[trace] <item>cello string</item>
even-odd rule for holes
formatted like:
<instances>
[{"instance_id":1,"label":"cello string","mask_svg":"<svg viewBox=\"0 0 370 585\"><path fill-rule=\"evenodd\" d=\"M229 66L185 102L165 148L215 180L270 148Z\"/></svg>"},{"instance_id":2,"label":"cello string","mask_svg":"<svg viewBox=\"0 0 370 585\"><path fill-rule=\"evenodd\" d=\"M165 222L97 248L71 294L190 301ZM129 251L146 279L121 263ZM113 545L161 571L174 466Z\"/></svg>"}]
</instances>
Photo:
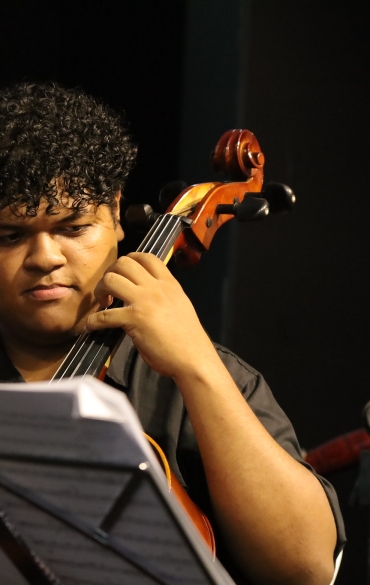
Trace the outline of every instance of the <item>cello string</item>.
<instances>
[{"instance_id":1,"label":"cello string","mask_svg":"<svg viewBox=\"0 0 370 585\"><path fill-rule=\"evenodd\" d=\"M154 254L162 260L165 260L167 254L173 245L182 229L182 224L180 218L172 215L166 227L167 235L164 232L164 240L157 252ZM155 248L156 243L155 241L150 249L146 250L150 253ZM173 224L171 227L171 223Z\"/></svg>"},{"instance_id":2,"label":"cello string","mask_svg":"<svg viewBox=\"0 0 370 585\"><path fill-rule=\"evenodd\" d=\"M154 236L155 238L157 232L161 233L162 230L161 225L166 222L166 215L161 215L155 222L149 231L146 235L137 249L138 252L145 252L147 248L146 248L150 243Z\"/></svg>"}]
</instances>

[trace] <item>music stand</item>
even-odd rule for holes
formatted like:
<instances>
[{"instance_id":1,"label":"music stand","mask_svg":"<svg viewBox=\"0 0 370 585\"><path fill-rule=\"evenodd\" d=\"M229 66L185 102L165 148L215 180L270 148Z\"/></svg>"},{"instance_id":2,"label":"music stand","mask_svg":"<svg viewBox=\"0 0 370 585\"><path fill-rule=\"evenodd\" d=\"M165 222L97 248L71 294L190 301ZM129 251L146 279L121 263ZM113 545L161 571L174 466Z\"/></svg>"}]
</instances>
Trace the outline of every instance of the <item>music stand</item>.
<instances>
[{"instance_id":1,"label":"music stand","mask_svg":"<svg viewBox=\"0 0 370 585\"><path fill-rule=\"evenodd\" d=\"M143 436L139 422L125 395L93 378L88 377L60 382L56 385L44 383L32 384L0 385L0 508L5 512L0 514L0 574L7 575L7 585L86 585L152 585L233 585L232 580L217 560L213 561L211 553L177 501L168 491L165 477L154 454Z\"/></svg>"}]
</instances>

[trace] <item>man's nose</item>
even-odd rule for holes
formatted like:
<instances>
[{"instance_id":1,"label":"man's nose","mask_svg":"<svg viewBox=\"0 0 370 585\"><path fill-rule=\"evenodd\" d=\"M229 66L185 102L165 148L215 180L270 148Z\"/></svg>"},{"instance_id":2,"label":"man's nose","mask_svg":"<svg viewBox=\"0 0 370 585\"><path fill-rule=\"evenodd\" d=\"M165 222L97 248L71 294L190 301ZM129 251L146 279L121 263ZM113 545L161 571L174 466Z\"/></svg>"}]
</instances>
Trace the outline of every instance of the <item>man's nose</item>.
<instances>
[{"instance_id":1,"label":"man's nose","mask_svg":"<svg viewBox=\"0 0 370 585\"><path fill-rule=\"evenodd\" d=\"M39 233L30 238L29 245L26 257L24 261L24 269L31 271L39 271L47 273L65 264L66 260L58 242L48 233Z\"/></svg>"}]
</instances>

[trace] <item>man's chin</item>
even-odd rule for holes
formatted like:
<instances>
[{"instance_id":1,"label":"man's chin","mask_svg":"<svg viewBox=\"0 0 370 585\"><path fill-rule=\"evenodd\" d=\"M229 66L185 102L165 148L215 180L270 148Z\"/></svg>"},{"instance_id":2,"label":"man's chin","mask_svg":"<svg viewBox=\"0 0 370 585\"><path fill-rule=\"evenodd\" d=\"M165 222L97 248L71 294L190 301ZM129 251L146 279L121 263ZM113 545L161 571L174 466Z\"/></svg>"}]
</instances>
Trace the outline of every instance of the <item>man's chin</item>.
<instances>
[{"instance_id":1,"label":"man's chin","mask_svg":"<svg viewBox=\"0 0 370 585\"><path fill-rule=\"evenodd\" d=\"M56 324L52 327L49 322L48 327L42 327L39 323L37 328L29 328L26 335L32 340L32 344L37 345L57 346L67 344L72 344L75 339L84 331L84 324L73 325L67 328L61 324Z\"/></svg>"}]
</instances>

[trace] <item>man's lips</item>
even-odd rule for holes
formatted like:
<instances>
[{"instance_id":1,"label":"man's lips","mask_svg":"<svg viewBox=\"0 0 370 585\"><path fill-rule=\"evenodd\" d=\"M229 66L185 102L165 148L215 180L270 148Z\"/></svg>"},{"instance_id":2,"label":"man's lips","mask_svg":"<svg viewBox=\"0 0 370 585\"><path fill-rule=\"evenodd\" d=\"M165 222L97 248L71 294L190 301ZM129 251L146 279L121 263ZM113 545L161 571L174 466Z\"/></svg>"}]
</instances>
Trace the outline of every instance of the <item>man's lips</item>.
<instances>
[{"instance_id":1,"label":"man's lips","mask_svg":"<svg viewBox=\"0 0 370 585\"><path fill-rule=\"evenodd\" d=\"M48 286L44 285L39 285L25 291L25 294L36 300L44 301L61 299L70 294L74 287L62 284L56 283Z\"/></svg>"}]
</instances>

